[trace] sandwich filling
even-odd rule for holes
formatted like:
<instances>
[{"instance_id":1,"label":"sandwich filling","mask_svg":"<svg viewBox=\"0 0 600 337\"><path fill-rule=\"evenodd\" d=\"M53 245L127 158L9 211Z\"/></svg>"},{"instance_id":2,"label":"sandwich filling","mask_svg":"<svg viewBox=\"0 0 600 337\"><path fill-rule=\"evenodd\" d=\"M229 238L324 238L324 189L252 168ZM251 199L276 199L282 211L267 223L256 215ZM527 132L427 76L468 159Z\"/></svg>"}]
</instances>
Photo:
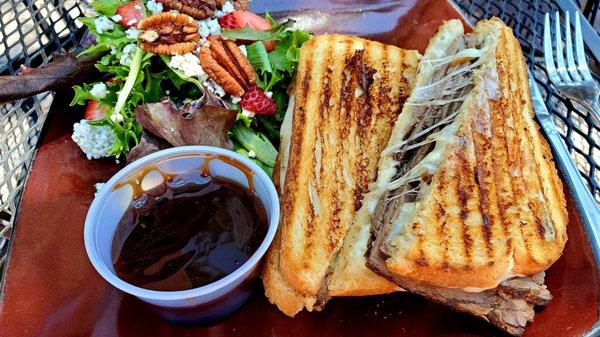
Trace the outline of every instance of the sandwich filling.
<instances>
[{"instance_id":1,"label":"sandwich filling","mask_svg":"<svg viewBox=\"0 0 600 337\"><path fill-rule=\"evenodd\" d=\"M492 36L488 36L483 40L474 36L465 37L460 35L450 44L446 56L435 58L423 59L421 67L427 66L433 73L429 80L416 87L406 104L412 107L412 129L401 139L388 145L381 155L392 157L395 167L395 173L388 182L380 185L374 193L382 195L374 215L372 230L373 241L368 262L372 268L387 276L385 261L393 253L389 251L396 245L407 244L406 240L415 239L404 229L418 210L421 199L427 192L432 177L438 169L445 149L455 141L454 134L460 123L459 117L463 103L474 94L473 90L484 63L494 62L493 54L496 45ZM486 91L493 93L494 81L486 80L491 89Z\"/></svg>"}]
</instances>

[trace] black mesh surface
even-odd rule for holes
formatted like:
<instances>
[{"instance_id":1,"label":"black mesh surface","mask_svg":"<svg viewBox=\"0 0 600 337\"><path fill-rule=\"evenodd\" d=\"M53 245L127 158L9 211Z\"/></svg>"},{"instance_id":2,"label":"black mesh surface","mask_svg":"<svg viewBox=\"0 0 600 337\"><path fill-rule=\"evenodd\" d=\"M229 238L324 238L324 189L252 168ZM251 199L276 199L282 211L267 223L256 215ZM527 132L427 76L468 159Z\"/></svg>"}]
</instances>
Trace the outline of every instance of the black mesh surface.
<instances>
[{"instance_id":1,"label":"black mesh surface","mask_svg":"<svg viewBox=\"0 0 600 337\"><path fill-rule=\"evenodd\" d=\"M458 5L473 23L483 18L498 16L514 28L515 33L520 40L529 65L534 70L537 80L542 84L549 109L555 114L558 127L583 175L596 197L600 202L600 130L592 125L590 119L569 101L558 96L548 82L543 64L541 43L544 12L559 10L553 2L532 0L514 1L456 0ZM51 61L52 53L64 49L69 50L76 49L85 31L75 19L83 14L88 2L84 0L0 0L0 75L13 75L23 66L36 67ZM19 197L32 162L39 134L53 98L53 93L44 93L39 95L0 106L0 275L6 256L7 244L15 218ZM582 0L577 3L586 10L586 17L595 19L600 0ZM598 73L597 64L590 60Z\"/></svg>"},{"instance_id":2,"label":"black mesh surface","mask_svg":"<svg viewBox=\"0 0 600 337\"><path fill-rule=\"evenodd\" d=\"M74 0L37 0L33 1L11 0L1 0L0 5L0 75L13 75L23 66L36 67L51 61L53 53L64 49L67 50L76 48L84 33L82 25L75 20L83 14L83 2ZM14 222L20 195L32 161L38 137L53 99L54 93L44 93L37 96L0 105L0 272L6 258L7 242Z\"/></svg>"}]
</instances>

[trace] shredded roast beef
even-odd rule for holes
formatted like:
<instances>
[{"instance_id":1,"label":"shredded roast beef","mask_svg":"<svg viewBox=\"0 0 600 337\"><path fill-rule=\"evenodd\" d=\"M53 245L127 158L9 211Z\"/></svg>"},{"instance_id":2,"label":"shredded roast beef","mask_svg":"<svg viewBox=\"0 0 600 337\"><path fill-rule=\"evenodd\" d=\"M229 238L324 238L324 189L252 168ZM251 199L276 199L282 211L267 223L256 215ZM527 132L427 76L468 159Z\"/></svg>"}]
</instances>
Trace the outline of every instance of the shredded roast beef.
<instances>
[{"instance_id":1,"label":"shredded roast beef","mask_svg":"<svg viewBox=\"0 0 600 337\"><path fill-rule=\"evenodd\" d=\"M552 296L543 283L544 275L543 272L532 277L518 277L507 280L494 289L478 292L468 292L458 289L435 287L407 279L394 277L394 281L407 290L448 306L456 310L474 315L489 322L512 335L518 336L522 334L525 326L534 318L534 305L545 305L551 300Z\"/></svg>"}]
</instances>

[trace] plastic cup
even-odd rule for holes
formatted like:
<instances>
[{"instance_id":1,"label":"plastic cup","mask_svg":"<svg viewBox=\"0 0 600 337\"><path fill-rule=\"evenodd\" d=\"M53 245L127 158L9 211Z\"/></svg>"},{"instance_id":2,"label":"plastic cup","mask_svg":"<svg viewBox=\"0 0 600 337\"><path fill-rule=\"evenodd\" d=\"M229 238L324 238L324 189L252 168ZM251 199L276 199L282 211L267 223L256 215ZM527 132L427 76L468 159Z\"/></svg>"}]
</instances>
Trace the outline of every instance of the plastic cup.
<instances>
[{"instance_id":1,"label":"plastic cup","mask_svg":"<svg viewBox=\"0 0 600 337\"><path fill-rule=\"evenodd\" d=\"M128 294L132 295L149 304L150 308L168 321L180 323L208 323L230 314L241 306L253 291L255 281L260 269L260 262L274 238L279 220L280 213L278 196L271 180L263 170L249 159L229 150L204 146L188 146L165 149L142 158L125 167L110 179L98 193L91 205L85 222L84 233L85 248L92 265L103 278L115 287ZM208 165L211 176L220 177L234 181L243 186L249 187L247 176L244 172L250 172L253 191L262 202L266 212L269 226L265 238L254 254L234 272L212 283L196 288L180 291L158 291L145 289L125 282L117 276L113 266L112 245L113 237L120 220L133 198L133 188L129 185L120 186L135 174L144 174L142 188L155 184L156 176L152 171L148 172L148 167L154 165L159 167L161 171L172 173L183 173L202 169L207 157L211 158Z\"/></svg>"}]
</instances>

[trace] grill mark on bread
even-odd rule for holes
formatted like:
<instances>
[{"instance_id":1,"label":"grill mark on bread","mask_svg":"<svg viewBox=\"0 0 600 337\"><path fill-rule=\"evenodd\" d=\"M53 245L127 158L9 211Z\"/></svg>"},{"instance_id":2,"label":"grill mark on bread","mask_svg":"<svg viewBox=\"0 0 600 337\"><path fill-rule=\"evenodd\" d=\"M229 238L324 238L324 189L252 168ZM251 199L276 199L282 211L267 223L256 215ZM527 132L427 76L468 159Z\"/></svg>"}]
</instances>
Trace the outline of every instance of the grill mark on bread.
<instances>
[{"instance_id":1,"label":"grill mark on bread","mask_svg":"<svg viewBox=\"0 0 600 337\"><path fill-rule=\"evenodd\" d=\"M513 252L513 241L511 228L512 226L511 219L507 213L511 205L511 201L505 197L514 195L510 181L511 177L509 172L508 161L505 159L508 158L508 138L504 129L504 124L506 120L507 109L502 100L490 102L491 110L499 112L491 114L492 122L492 134L497 136L492 143L494 150L492 158L494 167L501 168L496 170L501 176L493 180L496 191L499 191L498 196L498 206L501 223L504 234L507 239L506 255L509 256ZM509 182L506 186L501 182Z\"/></svg>"},{"instance_id":2,"label":"grill mark on bread","mask_svg":"<svg viewBox=\"0 0 600 337\"><path fill-rule=\"evenodd\" d=\"M462 179L460 178L464 173L464 159L459 160L461 166L458 170L458 196L460 211L460 223L463 242L464 245L465 263L468 267L472 260L471 257L472 239L468 231L467 223L465 223L468 213L466 209L469 196L468 192L463 188L462 183Z\"/></svg>"},{"instance_id":3,"label":"grill mark on bread","mask_svg":"<svg viewBox=\"0 0 600 337\"><path fill-rule=\"evenodd\" d=\"M496 208L498 211L498 219L504 238L507 238L505 249L505 256L510 256L512 248L510 236L508 229L508 224L509 220L505 217L505 213L508 207L503 195L503 187L501 183L505 179L509 179L506 163L503 159L506 155L506 139L503 135L502 125L497 122L504 120L504 110L495 107L501 101L490 101L490 107L491 111L499 111L490 115L490 119L492 134L492 138L490 142L491 152L491 162L492 168L491 187L496 196L495 200Z\"/></svg>"},{"instance_id":4,"label":"grill mark on bread","mask_svg":"<svg viewBox=\"0 0 600 337\"><path fill-rule=\"evenodd\" d=\"M486 248L487 256L489 260L493 263L493 246L491 241L492 237L493 216L490 211L491 207L490 196L490 192L486 181L487 175L492 175L486 169L486 153L491 147L488 137L482 136L477 132L475 123L487 123L487 120L476 121L480 116L473 120L471 126L473 129L472 136L474 148L475 160L475 166L473 171L474 183L474 188L478 196L478 209L482 222L482 234ZM478 114L483 112L477 111Z\"/></svg>"},{"instance_id":5,"label":"grill mark on bread","mask_svg":"<svg viewBox=\"0 0 600 337\"><path fill-rule=\"evenodd\" d=\"M447 223L448 220L447 213L440 200L436 196L436 204L437 208L436 212L436 216L440 221L440 225L438 228L438 234L443 253L442 254L442 269L446 270L450 269L450 265L448 262L449 257L448 255L450 242ZM445 170L441 170L439 180L440 189L446 191L448 190L448 182L446 172Z\"/></svg>"}]
</instances>

